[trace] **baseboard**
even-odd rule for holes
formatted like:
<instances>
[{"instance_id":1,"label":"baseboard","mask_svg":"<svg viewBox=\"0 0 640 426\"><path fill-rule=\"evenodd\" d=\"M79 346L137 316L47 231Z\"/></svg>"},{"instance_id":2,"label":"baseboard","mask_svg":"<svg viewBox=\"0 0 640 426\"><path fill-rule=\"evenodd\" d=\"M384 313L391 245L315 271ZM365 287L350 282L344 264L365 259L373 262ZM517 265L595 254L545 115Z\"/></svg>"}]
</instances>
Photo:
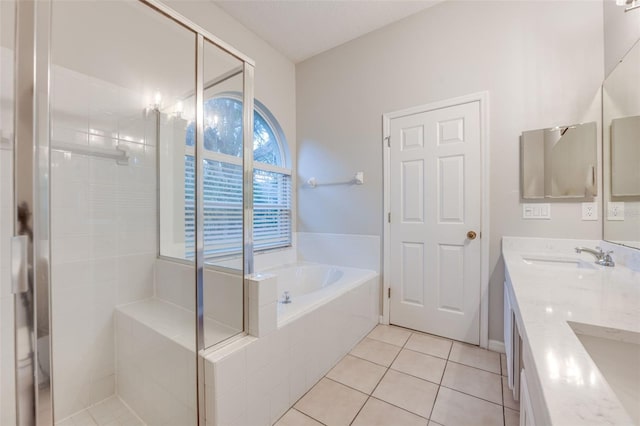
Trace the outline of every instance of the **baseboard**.
<instances>
[{"instance_id":1,"label":"baseboard","mask_svg":"<svg viewBox=\"0 0 640 426\"><path fill-rule=\"evenodd\" d=\"M505 347L504 342L500 341L492 340L490 339L488 343L488 349L492 351L501 353L505 353Z\"/></svg>"},{"instance_id":2,"label":"baseboard","mask_svg":"<svg viewBox=\"0 0 640 426\"><path fill-rule=\"evenodd\" d=\"M385 322L384 317L385 316L381 315L379 317L379 324L389 325L389 323Z\"/></svg>"}]
</instances>

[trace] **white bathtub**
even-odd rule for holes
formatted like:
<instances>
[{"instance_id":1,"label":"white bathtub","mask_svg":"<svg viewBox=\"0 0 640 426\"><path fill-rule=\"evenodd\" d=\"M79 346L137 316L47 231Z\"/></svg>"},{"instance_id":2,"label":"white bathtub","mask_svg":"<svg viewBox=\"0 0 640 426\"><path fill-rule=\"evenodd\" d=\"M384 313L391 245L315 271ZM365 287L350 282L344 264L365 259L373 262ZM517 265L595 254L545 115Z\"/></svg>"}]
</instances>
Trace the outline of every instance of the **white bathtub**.
<instances>
[{"instance_id":1,"label":"white bathtub","mask_svg":"<svg viewBox=\"0 0 640 426\"><path fill-rule=\"evenodd\" d=\"M328 265L304 263L263 270L247 282L249 296L248 311L250 335L206 356L207 385L208 406L212 416L207 418L207 426L242 424L258 426L272 425L325 375L365 336L377 325L379 317L380 283L379 275L374 271ZM245 385L238 388L237 371L246 372ZM291 304L281 304L283 291L290 291Z\"/></svg>"},{"instance_id":2,"label":"white bathtub","mask_svg":"<svg viewBox=\"0 0 640 426\"><path fill-rule=\"evenodd\" d=\"M275 268L265 271L277 275L278 314L278 328L288 323L321 305L326 303L359 286L377 276L377 272L370 270L304 262ZM288 292L290 303L284 303L284 292Z\"/></svg>"}]
</instances>

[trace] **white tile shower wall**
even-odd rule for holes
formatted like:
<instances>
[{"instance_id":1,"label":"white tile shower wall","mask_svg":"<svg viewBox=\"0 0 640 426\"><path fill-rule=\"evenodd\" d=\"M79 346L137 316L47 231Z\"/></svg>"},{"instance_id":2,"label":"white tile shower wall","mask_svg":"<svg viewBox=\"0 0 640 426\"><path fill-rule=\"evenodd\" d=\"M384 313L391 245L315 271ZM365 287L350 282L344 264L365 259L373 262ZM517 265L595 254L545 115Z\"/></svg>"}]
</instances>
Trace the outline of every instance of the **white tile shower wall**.
<instances>
[{"instance_id":1,"label":"white tile shower wall","mask_svg":"<svg viewBox=\"0 0 640 426\"><path fill-rule=\"evenodd\" d=\"M192 425L196 423L196 398L195 365L196 359L194 351L127 314L120 310L116 311L117 389L119 395L147 424L156 426Z\"/></svg>"},{"instance_id":2,"label":"white tile shower wall","mask_svg":"<svg viewBox=\"0 0 640 426\"><path fill-rule=\"evenodd\" d=\"M73 143L111 149L120 144L129 147L130 158L128 166L120 166L111 160L57 151L51 152L52 291L53 357L56 380L54 384L56 418L61 419L115 393L115 350L113 316L115 306L152 296L156 249L155 127L143 113L141 97L124 89L64 68L54 66L52 74L52 143Z\"/></svg>"},{"instance_id":3,"label":"white tile shower wall","mask_svg":"<svg viewBox=\"0 0 640 426\"><path fill-rule=\"evenodd\" d=\"M324 305L320 306L294 321L260 338L249 336L207 355L205 364L207 407L207 425L271 425L307 391L378 322L379 281L376 277Z\"/></svg>"},{"instance_id":4,"label":"white tile shower wall","mask_svg":"<svg viewBox=\"0 0 640 426\"><path fill-rule=\"evenodd\" d=\"M240 331L243 325L242 303L243 297L243 281L240 275L205 268L204 275L204 313L206 317L224 325ZM193 265L162 259L156 259L155 297L176 304L191 311L195 311L195 277Z\"/></svg>"},{"instance_id":5,"label":"white tile shower wall","mask_svg":"<svg viewBox=\"0 0 640 426\"><path fill-rule=\"evenodd\" d=\"M380 236L374 235L338 234L297 232L297 244L299 260L335 265L368 269L380 272Z\"/></svg>"},{"instance_id":6,"label":"white tile shower wall","mask_svg":"<svg viewBox=\"0 0 640 426\"><path fill-rule=\"evenodd\" d=\"M277 279L276 275L270 274L262 274L258 273L249 277L246 281L248 296L248 333L253 336L258 337L266 336L277 328L277 312L278 308L277 291Z\"/></svg>"}]
</instances>

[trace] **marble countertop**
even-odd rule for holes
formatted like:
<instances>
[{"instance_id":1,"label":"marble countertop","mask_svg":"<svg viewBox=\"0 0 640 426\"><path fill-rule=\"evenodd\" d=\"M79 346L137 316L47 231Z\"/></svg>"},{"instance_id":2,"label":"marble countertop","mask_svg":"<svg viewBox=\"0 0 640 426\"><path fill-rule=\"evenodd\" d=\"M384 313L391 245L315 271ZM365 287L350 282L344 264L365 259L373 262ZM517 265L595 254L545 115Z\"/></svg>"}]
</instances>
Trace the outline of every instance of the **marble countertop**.
<instances>
[{"instance_id":1,"label":"marble countertop","mask_svg":"<svg viewBox=\"0 0 640 426\"><path fill-rule=\"evenodd\" d=\"M640 272L622 264L612 268L595 265L593 256L587 253L576 254L574 248L580 246L593 248L603 242L592 240L557 240L529 238L503 237L502 250L506 272L512 284L513 307L524 344L528 349L524 359L526 370L534 372L533 381L541 395L539 407L534 407L534 414L541 410L540 417L535 419L538 424L571 425L631 425L633 421L570 326L568 322L600 327L616 341L623 334L632 339L640 335ZM578 261L575 267L523 261L523 258L558 258ZM617 330L626 330L621 335Z\"/></svg>"}]
</instances>

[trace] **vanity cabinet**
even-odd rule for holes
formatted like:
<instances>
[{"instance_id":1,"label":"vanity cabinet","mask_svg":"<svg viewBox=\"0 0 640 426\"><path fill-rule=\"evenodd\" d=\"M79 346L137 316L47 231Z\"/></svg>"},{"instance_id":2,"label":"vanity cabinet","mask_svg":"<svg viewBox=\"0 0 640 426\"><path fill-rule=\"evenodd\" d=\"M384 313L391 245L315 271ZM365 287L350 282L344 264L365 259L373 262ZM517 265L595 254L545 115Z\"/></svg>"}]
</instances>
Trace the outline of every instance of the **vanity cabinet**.
<instances>
[{"instance_id":1,"label":"vanity cabinet","mask_svg":"<svg viewBox=\"0 0 640 426\"><path fill-rule=\"evenodd\" d=\"M520 397L520 380L521 358L521 340L513 307L514 305L510 289L509 277L508 277L504 284L504 340L507 365L508 387L512 390L515 401L519 401Z\"/></svg>"},{"instance_id":2,"label":"vanity cabinet","mask_svg":"<svg viewBox=\"0 0 640 426\"><path fill-rule=\"evenodd\" d=\"M520 420L519 422L520 426L535 426L535 423L531 399L531 395L529 390L526 372L526 369L522 368L520 376Z\"/></svg>"},{"instance_id":3,"label":"vanity cabinet","mask_svg":"<svg viewBox=\"0 0 640 426\"><path fill-rule=\"evenodd\" d=\"M520 426L535 426L530 380L527 380L527 373L524 360L527 359L524 353L525 349L519 330L518 321L515 311L517 308L510 278L507 271L504 286L504 337L507 366L508 384L513 393L514 400L520 402Z\"/></svg>"}]
</instances>

